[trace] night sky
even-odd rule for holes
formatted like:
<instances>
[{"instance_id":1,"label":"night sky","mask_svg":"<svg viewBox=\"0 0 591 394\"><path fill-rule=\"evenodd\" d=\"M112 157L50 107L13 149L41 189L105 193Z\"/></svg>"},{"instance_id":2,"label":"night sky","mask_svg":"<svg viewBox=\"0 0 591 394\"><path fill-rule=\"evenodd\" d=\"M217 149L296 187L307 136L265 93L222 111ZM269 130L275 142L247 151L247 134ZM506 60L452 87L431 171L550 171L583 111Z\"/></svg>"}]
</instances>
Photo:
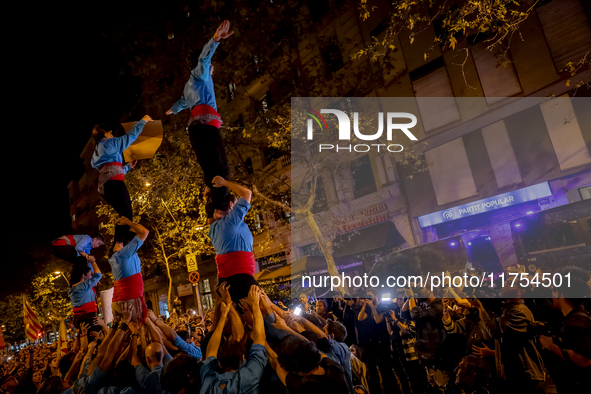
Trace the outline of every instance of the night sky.
<instances>
[{"instance_id":1,"label":"night sky","mask_svg":"<svg viewBox=\"0 0 591 394\"><path fill-rule=\"evenodd\" d=\"M179 13L179 5L174 2L128 2L123 6L100 2L100 5L77 5L73 8L51 4L41 8L26 3L23 9L5 14L5 18L14 17L20 26L12 30L5 41L4 64L9 63L10 73L4 73L5 85L10 87L10 105L4 104L4 115L9 119L8 142L3 140L4 170L4 208L7 213L3 228L5 251L2 260L6 268L0 278L0 299L28 285L31 277L50 254L50 242L59 236L71 233L67 185L70 180L78 179L85 169L79 156L87 141L95 123L111 119L129 110L129 98L138 92L140 80L130 74L120 47L108 37L112 28L140 15L145 18L154 18L156 27L161 26L166 18ZM162 114L151 114L156 120Z\"/></svg>"}]
</instances>

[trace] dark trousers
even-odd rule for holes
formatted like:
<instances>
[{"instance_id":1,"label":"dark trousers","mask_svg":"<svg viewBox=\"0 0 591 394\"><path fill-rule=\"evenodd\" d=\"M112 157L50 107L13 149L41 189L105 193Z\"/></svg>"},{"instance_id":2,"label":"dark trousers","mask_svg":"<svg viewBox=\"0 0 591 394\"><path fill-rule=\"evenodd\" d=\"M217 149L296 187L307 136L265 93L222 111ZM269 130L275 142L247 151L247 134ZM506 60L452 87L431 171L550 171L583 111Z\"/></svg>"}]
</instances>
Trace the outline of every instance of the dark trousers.
<instances>
[{"instance_id":1,"label":"dark trousers","mask_svg":"<svg viewBox=\"0 0 591 394\"><path fill-rule=\"evenodd\" d=\"M81 314L78 315L74 315L72 320L73 324L76 329L80 329L80 324L84 322L88 324L89 328L94 326L94 319L97 315L97 312L93 312L89 313Z\"/></svg>"},{"instance_id":2,"label":"dark trousers","mask_svg":"<svg viewBox=\"0 0 591 394\"><path fill-rule=\"evenodd\" d=\"M214 209L226 210L229 192L226 187L213 188L212 183L214 176L220 176L227 180L230 174L227 156L225 147L218 128L210 125L196 123L189 126L189 137L198 162L203 171L205 184L212 190L211 198L213 202Z\"/></svg>"},{"instance_id":3,"label":"dark trousers","mask_svg":"<svg viewBox=\"0 0 591 394\"><path fill-rule=\"evenodd\" d=\"M237 274L229 277L223 278L218 278L218 284L216 287L217 296L221 296L218 289L221 284L225 282L231 286L229 290L232 301L237 302L241 299L247 297L249 292L252 285L258 286L258 283L254 277L248 274Z\"/></svg>"},{"instance_id":4,"label":"dark trousers","mask_svg":"<svg viewBox=\"0 0 591 394\"><path fill-rule=\"evenodd\" d=\"M65 245L60 245L58 246L52 245L52 252L55 256L72 264L75 264L78 257L77 252L73 246Z\"/></svg>"},{"instance_id":5,"label":"dark trousers","mask_svg":"<svg viewBox=\"0 0 591 394\"><path fill-rule=\"evenodd\" d=\"M130 197L124 181L114 180L109 180L104 185L104 198L120 216L124 216L133 221L133 212ZM125 243L129 241L130 228L127 225L123 226L117 225L115 228L115 236L114 238L115 242L120 242Z\"/></svg>"}]
</instances>

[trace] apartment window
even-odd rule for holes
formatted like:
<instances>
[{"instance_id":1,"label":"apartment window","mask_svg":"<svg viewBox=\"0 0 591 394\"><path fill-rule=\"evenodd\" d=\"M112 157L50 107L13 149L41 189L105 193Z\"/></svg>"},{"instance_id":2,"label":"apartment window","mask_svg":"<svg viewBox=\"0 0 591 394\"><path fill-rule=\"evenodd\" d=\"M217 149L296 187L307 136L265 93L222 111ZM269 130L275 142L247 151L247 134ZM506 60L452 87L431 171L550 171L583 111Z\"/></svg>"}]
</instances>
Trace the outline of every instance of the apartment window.
<instances>
[{"instance_id":1,"label":"apartment window","mask_svg":"<svg viewBox=\"0 0 591 394\"><path fill-rule=\"evenodd\" d=\"M313 244L306 245L302 247L302 255L305 256L323 256L322 250L321 249L318 244L319 243L311 243Z\"/></svg>"},{"instance_id":2,"label":"apartment window","mask_svg":"<svg viewBox=\"0 0 591 394\"><path fill-rule=\"evenodd\" d=\"M442 57L441 60L435 60L429 64L416 70L411 73L411 78L416 75L423 74L412 79L412 82L415 93L417 103L425 132L427 132L461 119L459 113L446 69L444 64L426 73L422 73L427 70L427 66L432 67L443 63Z\"/></svg>"},{"instance_id":3,"label":"apartment window","mask_svg":"<svg viewBox=\"0 0 591 394\"><path fill-rule=\"evenodd\" d=\"M591 158L580 128L575 112L568 94L558 98L544 102L540 106L545 123L553 145L561 170L565 170L585 164L591 163Z\"/></svg>"},{"instance_id":4,"label":"apartment window","mask_svg":"<svg viewBox=\"0 0 591 394\"><path fill-rule=\"evenodd\" d=\"M378 174L379 180L381 185L388 185L394 183L396 179L394 168L394 164L390 157L386 155L382 156L375 156L374 159Z\"/></svg>"},{"instance_id":5,"label":"apartment window","mask_svg":"<svg viewBox=\"0 0 591 394\"><path fill-rule=\"evenodd\" d=\"M274 106L274 102L269 91L267 91L267 92L261 99L256 102L255 108L258 114L259 113L266 113L270 108Z\"/></svg>"},{"instance_id":6,"label":"apartment window","mask_svg":"<svg viewBox=\"0 0 591 394\"><path fill-rule=\"evenodd\" d=\"M377 191L377 189L371 164L369 155L365 155L351 162L350 167L353 183L354 198L356 199Z\"/></svg>"},{"instance_id":7,"label":"apartment window","mask_svg":"<svg viewBox=\"0 0 591 394\"><path fill-rule=\"evenodd\" d=\"M236 94L236 87L235 83L231 82L229 83L228 84L228 95L229 99L228 100L229 102L233 100L235 98Z\"/></svg>"},{"instance_id":8,"label":"apartment window","mask_svg":"<svg viewBox=\"0 0 591 394\"><path fill-rule=\"evenodd\" d=\"M482 128L482 133L483 137L496 180L497 184L499 188L520 183L522 182L520 171L516 157L507 132L505 122L502 120Z\"/></svg>"},{"instance_id":9,"label":"apartment window","mask_svg":"<svg viewBox=\"0 0 591 394\"><path fill-rule=\"evenodd\" d=\"M523 92L513 66L510 61L502 62L501 58L496 54L487 49L489 42L486 39L472 46L471 49L478 74L486 99L489 104L493 103L504 97L509 97Z\"/></svg>"},{"instance_id":10,"label":"apartment window","mask_svg":"<svg viewBox=\"0 0 591 394\"><path fill-rule=\"evenodd\" d=\"M330 37L328 44L322 49L322 53L323 59L326 65L326 72L327 76L332 76L334 73L342 68L344 63L340 47L334 35L331 39Z\"/></svg>"},{"instance_id":11,"label":"apartment window","mask_svg":"<svg viewBox=\"0 0 591 394\"><path fill-rule=\"evenodd\" d=\"M585 186L587 187L579 188L579 192L582 200L586 200L591 199L591 186Z\"/></svg>"},{"instance_id":12,"label":"apartment window","mask_svg":"<svg viewBox=\"0 0 591 394\"><path fill-rule=\"evenodd\" d=\"M557 71L560 72L564 70L569 62L577 62L584 57L591 47L591 29L587 15L581 0L554 0L537 8L537 13L549 48Z\"/></svg>"},{"instance_id":13,"label":"apartment window","mask_svg":"<svg viewBox=\"0 0 591 394\"><path fill-rule=\"evenodd\" d=\"M158 295L158 302L160 314L161 316L165 316L167 319L169 316L168 304L167 295L165 294L160 294L162 295Z\"/></svg>"},{"instance_id":14,"label":"apartment window","mask_svg":"<svg viewBox=\"0 0 591 394\"><path fill-rule=\"evenodd\" d=\"M328 209L328 204L325 190L322 177L317 177L314 203L311 212L315 214L319 212L322 212ZM312 182L311 181L306 184L308 195L311 193Z\"/></svg>"},{"instance_id":15,"label":"apartment window","mask_svg":"<svg viewBox=\"0 0 591 394\"><path fill-rule=\"evenodd\" d=\"M467 155L464 143L462 138L458 138L426 152L426 154L429 164L429 171L434 189L437 199L438 205L442 205L476 195L477 192Z\"/></svg>"},{"instance_id":16,"label":"apartment window","mask_svg":"<svg viewBox=\"0 0 591 394\"><path fill-rule=\"evenodd\" d=\"M213 308L214 304L211 292L211 288L210 284L209 279L205 279L198 282L200 297L201 297L202 309Z\"/></svg>"}]
</instances>

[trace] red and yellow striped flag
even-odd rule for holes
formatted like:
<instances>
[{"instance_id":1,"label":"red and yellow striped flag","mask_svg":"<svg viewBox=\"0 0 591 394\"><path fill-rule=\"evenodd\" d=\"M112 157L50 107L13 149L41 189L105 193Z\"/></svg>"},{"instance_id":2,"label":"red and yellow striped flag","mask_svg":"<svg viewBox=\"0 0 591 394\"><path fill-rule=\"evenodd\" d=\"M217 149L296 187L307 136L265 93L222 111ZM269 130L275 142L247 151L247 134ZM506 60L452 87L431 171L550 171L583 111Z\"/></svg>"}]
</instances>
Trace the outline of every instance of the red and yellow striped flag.
<instances>
[{"instance_id":1,"label":"red and yellow striped flag","mask_svg":"<svg viewBox=\"0 0 591 394\"><path fill-rule=\"evenodd\" d=\"M26 336L31 342L35 341L38 337L39 333L42 331L42 327L36 315L31 307L27 301L25 295L23 295L24 311L24 318L25 332Z\"/></svg>"}]
</instances>

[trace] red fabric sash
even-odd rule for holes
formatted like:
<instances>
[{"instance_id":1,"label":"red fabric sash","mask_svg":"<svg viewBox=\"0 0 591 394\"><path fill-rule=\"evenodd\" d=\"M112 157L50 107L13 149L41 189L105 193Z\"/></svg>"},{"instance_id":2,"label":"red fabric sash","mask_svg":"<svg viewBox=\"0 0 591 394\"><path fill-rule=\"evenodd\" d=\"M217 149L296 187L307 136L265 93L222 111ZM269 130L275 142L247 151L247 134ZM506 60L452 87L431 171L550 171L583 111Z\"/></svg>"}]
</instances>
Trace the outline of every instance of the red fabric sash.
<instances>
[{"instance_id":1,"label":"red fabric sash","mask_svg":"<svg viewBox=\"0 0 591 394\"><path fill-rule=\"evenodd\" d=\"M68 239L69 243L62 237L53 242L53 245L56 246L70 246L74 247L76 244L75 240L72 235L68 235L63 237L65 237Z\"/></svg>"},{"instance_id":2,"label":"red fabric sash","mask_svg":"<svg viewBox=\"0 0 591 394\"><path fill-rule=\"evenodd\" d=\"M134 299L143 297L143 292L144 288L143 283L143 279L141 273L138 273L133 275L114 282L114 292L112 301L126 301Z\"/></svg>"},{"instance_id":3,"label":"red fabric sash","mask_svg":"<svg viewBox=\"0 0 591 394\"><path fill-rule=\"evenodd\" d=\"M77 307L73 307L73 311L74 315L87 314L85 313L97 312L97 306L95 301L91 301L93 302L88 302L82 305Z\"/></svg>"},{"instance_id":4,"label":"red fabric sash","mask_svg":"<svg viewBox=\"0 0 591 394\"><path fill-rule=\"evenodd\" d=\"M124 174L118 174L108 179L111 180L117 180L124 181ZM122 167L124 166L120 163L118 162L108 162L110 163L105 163L101 168L105 166L117 166Z\"/></svg>"},{"instance_id":5,"label":"red fabric sash","mask_svg":"<svg viewBox=\"0 0 591 394\"><path fill-rule=\"evenodd\" d=\"M221 255L215 255L216 263L218 271L218 277L225 278L238 274L248 274L254 277L255 271L255 261L253 252L237 251L239 252L232 252Z\"/></svg>"},{"instance_id":6,"label":"red fabric sash","mask_svg":"<svg viewBox=\"0 0 591 394\"><path fill-rule=\"evenodd\" d=\"M198 115L206 114L215 115L220 118L221 118L218 112L212 107L206 104L201 104L192 108L191 113L191 118L192 118ZM215 126L214 127L218 128L221 126L221 122L218 120L214 119L204 124Z\"/></svg>"}]
</instances>

